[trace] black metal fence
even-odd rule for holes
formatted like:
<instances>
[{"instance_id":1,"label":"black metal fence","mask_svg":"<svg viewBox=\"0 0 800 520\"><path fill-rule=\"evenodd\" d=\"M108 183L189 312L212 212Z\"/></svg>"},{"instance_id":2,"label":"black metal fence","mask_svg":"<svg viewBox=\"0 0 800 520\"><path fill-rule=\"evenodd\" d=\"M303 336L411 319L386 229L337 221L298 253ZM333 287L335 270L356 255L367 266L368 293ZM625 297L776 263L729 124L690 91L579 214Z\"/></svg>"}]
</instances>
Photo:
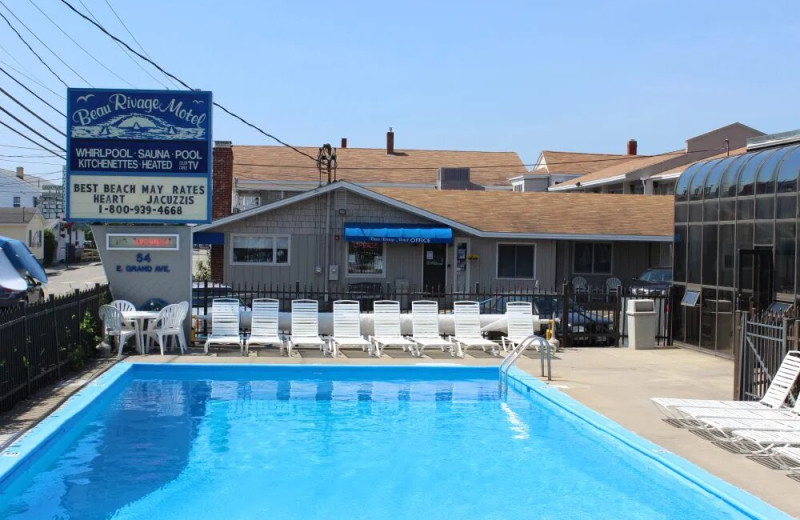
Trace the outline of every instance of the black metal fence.
<instances>
[{"instance_id":1,"label":"black metal fence","mask_svg":"<svg viewBox=\"0 0 800 520\"><path fill-rule=\"evenodd\" d=\"M193 289L193 313L207 315L214 298L238 298L243 306L250 306L254 298L271 298L279 300L280 312L290 312L292 299L310 299L319 301L320 312L331 312L335 300L355 300L361 302L361 312L372 312L375 300L399 300L402 311L410 312L413 300L432 300L438 302L440 313L452 312L454 301L478 301L482 314L504 314L507 303L515 301L530 301L545 327L551 327L549 320L553 320L552 327L558 339L568 346L624 346L627 340L626 309L628 300L632 298L647 298L655 301L657 323L655 338L656 345L672 345L671 311L672 291L644 294L622 287L616 290L591 289L575 292L569 284L564 284L559 291L532 290L528 288L483 288L478 284L469 292L446 292L436 289L407 289L394 287L388 284L368 283L351 284L347 291L330 291L298 283L285 285L268 285L246 284L231 286L209 282L197 282ZM208 327L210 320L204 320L204 327Z\"/></svg>"},{"instance_id":2,"label":"black metal fence","mask_svg":"<svg viewBox=\"0 0 800 520\"><path fill-rule=\"evenodd\" d=\"M73 294L59 297L50 297L47 301L37 304L0 310L0 411L9 410L19 401L28 397L38 390L59 380L67 373L82 366L85 360L95 355L102 329L98 317L99 308L108 298L108 286L98 285L93 288L83 291L76 290Z\"/></svg>"}]
</instances>

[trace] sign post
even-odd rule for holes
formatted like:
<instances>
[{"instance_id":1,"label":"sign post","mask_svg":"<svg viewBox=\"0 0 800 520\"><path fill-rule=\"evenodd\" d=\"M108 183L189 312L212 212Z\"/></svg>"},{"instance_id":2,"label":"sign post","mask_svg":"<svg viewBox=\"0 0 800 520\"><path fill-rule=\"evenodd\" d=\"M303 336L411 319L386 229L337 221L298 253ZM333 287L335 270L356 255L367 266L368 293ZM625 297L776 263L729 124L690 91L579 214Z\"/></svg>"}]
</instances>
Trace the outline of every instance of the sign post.
<instances>
[{"instance_id":1,"label":"sign post","mask_svg":"<svg viewBox=\"0 0 800 520\"><path fill-rule=\"evenodd\" d=\"M212 121L212 94L205 91L165 91L110 89L67 89L67 129L66 221L92 223L95 239L114 298L127 299L140 308L152 300L173 303L191 300L191 229L186 225L206 223L211 221Z\"/></svg>"}]
</instances>

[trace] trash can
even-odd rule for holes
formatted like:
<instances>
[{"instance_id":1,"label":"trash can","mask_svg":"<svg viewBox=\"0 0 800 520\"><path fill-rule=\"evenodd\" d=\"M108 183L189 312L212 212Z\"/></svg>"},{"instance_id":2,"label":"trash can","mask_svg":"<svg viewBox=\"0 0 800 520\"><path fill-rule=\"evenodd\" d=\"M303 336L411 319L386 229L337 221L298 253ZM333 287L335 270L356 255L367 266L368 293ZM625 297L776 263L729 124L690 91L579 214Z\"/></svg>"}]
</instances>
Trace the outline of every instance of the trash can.
<instances>
[{"instance_id":1,"label":"trash can","mask_svg":"<svg viewBox=\"0 0 800 520\"><path fill-rule=\"evenodd\" d=\"M656 339L655 341L657 315L655 308L655 301L651 299L629 299L627 305L627 313L628 347L636 350L651 349L656 348Z\"/></svg>"}]
</instances>

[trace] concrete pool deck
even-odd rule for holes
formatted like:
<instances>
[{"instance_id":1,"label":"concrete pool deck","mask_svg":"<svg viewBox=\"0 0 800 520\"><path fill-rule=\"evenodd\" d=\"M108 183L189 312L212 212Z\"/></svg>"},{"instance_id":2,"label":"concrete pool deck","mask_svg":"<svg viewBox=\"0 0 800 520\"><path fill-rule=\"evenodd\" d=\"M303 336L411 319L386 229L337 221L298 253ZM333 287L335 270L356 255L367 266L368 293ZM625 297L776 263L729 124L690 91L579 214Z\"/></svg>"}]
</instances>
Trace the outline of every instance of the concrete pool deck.
<instances>
[{"instance_id":1,"label":"concrete pool deck","mask_svg":"<svg viewBox=\"0 0 800 520\"><path fill-rule=\"evenodd\" d=\"M684 349L661 349L650 351L634 351L624 348L580 348L558 353L552 364L553 384L566 394L637 434L688 460L716 476L754 495L793 516L800 517L800 502L796 498L800 484L782 471L771 469L740 454L731 453L687 430L674 427L663 420L663 415L650 403L650 398L659 396L713 399L730 399L732 395L733 363L728 360ZM266 350L257 356L242 357L232 351L223 351L218 355L206 356L194 349L191 356L166 355L129 356L121 362L167 363L346 364L387 365L429 363L453 363L474 366L499 364L501 359L479 352L471 353L463 360L435 351L421 360L399 350L386 351L389 355L380 359L370 358L359 351L345 350L345 356L336 359L326 358L311 350L302 350L302 356L288 358ZM37 411L17 409L0 417L0 423L21 413L43 417L58 405L55 399L48 410L47 399L42 399ZM537 378L540 374L539 359L523 356L516 366Z\"/></svg>"}]
</instances>

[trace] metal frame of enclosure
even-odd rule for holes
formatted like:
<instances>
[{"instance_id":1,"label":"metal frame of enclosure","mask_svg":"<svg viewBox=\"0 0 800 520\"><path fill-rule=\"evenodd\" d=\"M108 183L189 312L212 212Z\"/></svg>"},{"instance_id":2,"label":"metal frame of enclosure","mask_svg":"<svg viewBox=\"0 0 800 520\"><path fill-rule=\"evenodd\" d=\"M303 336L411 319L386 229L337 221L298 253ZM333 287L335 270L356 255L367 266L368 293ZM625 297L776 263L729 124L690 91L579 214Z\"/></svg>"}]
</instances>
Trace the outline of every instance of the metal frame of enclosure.
<instances>
[{"instance_id":1,"label":"metal frame of enclosure","mask_svg":"<svg viewBox=\"0 0 800 520\"><path fill-rule=\"evenodd\" d=\"M794 143L777 146L764 145L741 155L699 162L686 169L676 185L674 255L673 273L678 307L675 312L674 337L676 341L731 356L737 339L735 311L758 312L785 312L797 303L800 280L798 254L798 175L800 171L800 133Z\"/></svg>"}]
</instances>

